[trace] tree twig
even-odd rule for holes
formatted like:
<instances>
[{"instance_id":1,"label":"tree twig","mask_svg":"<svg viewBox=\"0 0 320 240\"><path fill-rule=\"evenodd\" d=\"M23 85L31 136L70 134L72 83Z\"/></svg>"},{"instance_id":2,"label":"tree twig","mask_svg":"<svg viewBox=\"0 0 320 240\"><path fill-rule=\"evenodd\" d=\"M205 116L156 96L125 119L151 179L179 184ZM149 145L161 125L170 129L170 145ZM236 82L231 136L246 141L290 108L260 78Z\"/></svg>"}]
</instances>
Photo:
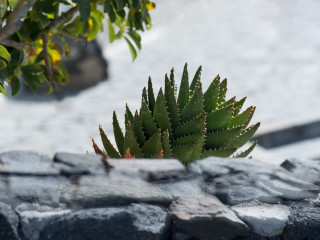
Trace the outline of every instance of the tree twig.
<instances>
[{"instance_id":1,"label":"tree twig","mask_svg":"<svg viewBox=\"0 0 320 240\"><path fill-rule=\"evenodd\" d=\"M57 28L65 22L70 18L77 12L79 7L78 6L78 5L70 9L66 12L63 13L60 17L56 18L56 20L49 25L49 30L50 32L55 29Z\"/></svg>"},{"instance_id":2,"label":"tree twig","mask_svg":"<svg viewBox=\"0 0 320 240\"><path fill-rule=\"evenodd\" d=\"M30 8L34 5L37 0L20 0L14 9L10 14L7 20L7 24L0 31L0 41L6 39L19 30L21 26L21 21L19 21Z\"/></svg>"},{"instance_id":3,"label":"tree twig","mask_svg":"<svg viewBox=\"0 0 320 240\"><path fill-rule=\"evenodd\" d=\"M31 45L19 42L14 41L7 39L5 39L0 42L1 44L9 47L13 47L17 49L28 50L34 50L35 48Z\"/></svg>"},{"instance_id":4,"label":"tree twig","mask_svg":"<svg viewBox=\"0 0 320 240\"><path fill-rule=\"evenodd\" d=\"M47 35L43 34L41 36L43 43L43 53L45 65L48 75L49 80L51 83L54 90L58 89L57 88L56 84L55 84L53 76L53 72L49 62L49 57L47 49L48 42Z\"/></svg>"}]
</instances>

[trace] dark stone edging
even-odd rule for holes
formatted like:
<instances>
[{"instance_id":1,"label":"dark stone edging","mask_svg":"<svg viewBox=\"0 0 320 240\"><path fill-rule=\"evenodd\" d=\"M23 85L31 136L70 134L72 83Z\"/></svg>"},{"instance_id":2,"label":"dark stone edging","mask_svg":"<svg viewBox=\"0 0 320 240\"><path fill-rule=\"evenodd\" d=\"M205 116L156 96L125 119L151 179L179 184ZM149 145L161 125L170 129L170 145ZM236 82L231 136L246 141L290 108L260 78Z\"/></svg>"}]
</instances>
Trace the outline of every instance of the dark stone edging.
<instances>
[{"instance_id":1,"label":"dark stone edging","mask_svg":"<svg viewBox=\"0 0 320 240\"><path fill-rule=\"evenodd\" d=\"M178 240L199 239L320 239L320 184L320 161L289 159L279 166L271 165L251 159L228 159L210 158L194 162L186 168L177 160L150 160L146 159L126 160L108 160L113 167L105 171L100 155L59 153L52 159L36 152L14 151L0 154L0 239L29 239L33 240L52 239L174 239Z\"/></svg>"}]
</instances>

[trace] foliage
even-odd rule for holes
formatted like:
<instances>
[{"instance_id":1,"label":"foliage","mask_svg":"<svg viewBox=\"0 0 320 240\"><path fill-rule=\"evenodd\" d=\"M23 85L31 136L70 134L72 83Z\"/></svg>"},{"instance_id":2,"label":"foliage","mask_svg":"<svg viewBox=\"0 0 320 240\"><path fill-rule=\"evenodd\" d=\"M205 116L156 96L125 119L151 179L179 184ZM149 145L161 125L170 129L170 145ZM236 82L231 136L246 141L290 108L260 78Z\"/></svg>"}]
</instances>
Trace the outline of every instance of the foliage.
<instances>
[{"instance_id":1,"label":"foliage","mask_svg":"<svg viewBox=\"0 0 320 240\"><path fill-rule=\"evenodd\" d=\"M164 92L161 87L156 99L153 92L152 82L149 77L148 86L142 90L142 101L140 111L136 111L134 116L127 105L125 115L125 134L121 131L115 111L113 115L113 129L118 152L113 146L101 127L99 128L104 150L100 150L93 140L95 152L111 158L176 158L185 163L201 158L211 156L228 157L234 153L252 137L261 123L257 123L248 127L256 107L251 106L241 113L239 113L244 103L246 98L236 101L236 97L226 100L227 84L227 78L220 82L219 74L214 80L204 94L202 90L201 76L202 68L199 67L189 86L188 72L186 63L183 73L178 96L173 68L169 77L165 75L165 85ZM245 157L257 146L255 141L248 149L234 156L236 157Z\"/></svg>"},{"instance_id":2,"label":"foliage","mask_svg":"<svg viewBox=\"0 0 320 240\"><path fill-rule=\"evenodd\" d=\"M4 85L11 86L11 94L14 95L19 91L20 85L18 77L22 76L23 81L27 85L35 92L37 91L37 85L45 83L49 84L51 90L55 87L57 83L64 84L70 80L66 69L61 63L61 59L62 55L69 56L69 47L64 37L70 37L80 41L92 41L103 28L103 19L106 18L108 22L110 42L123 38L128 43L133 59L137 57L137 51L141 49L141 40L139 32L151 28L151 19L148 11L155 8L155 3L145 0L27 0L0 0L0 91L6 96ZM67 10L61 11L62 8Z\"/></svg>"}]
</instances>

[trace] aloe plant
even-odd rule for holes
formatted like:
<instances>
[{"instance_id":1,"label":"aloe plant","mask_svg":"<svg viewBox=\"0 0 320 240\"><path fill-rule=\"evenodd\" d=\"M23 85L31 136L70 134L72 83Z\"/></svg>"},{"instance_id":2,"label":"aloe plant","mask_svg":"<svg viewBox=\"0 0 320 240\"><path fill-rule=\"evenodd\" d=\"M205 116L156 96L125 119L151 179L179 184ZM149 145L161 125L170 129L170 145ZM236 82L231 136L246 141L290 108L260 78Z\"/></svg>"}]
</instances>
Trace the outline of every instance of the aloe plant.
<instances>
[{"instance_id":1,"label":"aloe plant","mask_svg":"<svg viewBox=\"0 0 320 240\"><path fill-rule=\"evenodd\" d=\"M227 79L220 81L220 76L215 77L207 90L203 94L201 79L202 66L196 72L190 85L186 63L183 73L178 94L174 74L174 69L171 70L170 76L166 75L164 91L161 87L156 98L153 91L151 77L149 79L147 88L143 88L141 106L140 111L133 114L127 104L125 115L125 134L121 130L115 111L113 115L113 127L115 139L118 150L113 146L101 127L99 129L104 148L104 152L93 142L95 152L111 158L176 158L185 163L210 156L227 157L231 156L251 138L260 126L259 122L248 127L255 110L254 105L239 113L247 97L245 97L236 102L236 97L226 100L227 84ZM235 157L247 157L257 144L255 141L248 149L232 156Z\"/></svg>"}]
</instances>

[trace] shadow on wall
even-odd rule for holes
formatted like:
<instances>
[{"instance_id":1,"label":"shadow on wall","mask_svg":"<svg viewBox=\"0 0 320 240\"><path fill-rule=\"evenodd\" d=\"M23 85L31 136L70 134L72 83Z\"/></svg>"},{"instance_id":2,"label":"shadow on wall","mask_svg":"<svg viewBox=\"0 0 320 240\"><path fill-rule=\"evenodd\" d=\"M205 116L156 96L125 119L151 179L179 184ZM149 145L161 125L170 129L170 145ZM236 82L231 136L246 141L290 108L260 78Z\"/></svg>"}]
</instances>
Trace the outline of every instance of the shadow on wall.
<instances>
[{"instance_id":1,"label":"shadow on wall","mask_svg":"<svg viewBox=\"0 0 320 240\"><path fill-rule=\"evenodd\" d=\"M106 60L103 58L102 51L96 40L87 43L83 42L76 42L71 39L66 39L70 48L70 55L68 59L63 59L62 63L68 70L70 77L70 81L65 86L58 84L58 90L49 95L47 93L49 89L48 85L45 84L37 87L39 93L34 94L31 89L23 84L21 84L21 90L19 94L10 100L21 100L38 101L40 96L43 101L60 100L68 96L73 96L77 94L81 91L93 86L103 81L107 80L108 76L107 69L108 65Z\"/></svg>"}]
</instances>

